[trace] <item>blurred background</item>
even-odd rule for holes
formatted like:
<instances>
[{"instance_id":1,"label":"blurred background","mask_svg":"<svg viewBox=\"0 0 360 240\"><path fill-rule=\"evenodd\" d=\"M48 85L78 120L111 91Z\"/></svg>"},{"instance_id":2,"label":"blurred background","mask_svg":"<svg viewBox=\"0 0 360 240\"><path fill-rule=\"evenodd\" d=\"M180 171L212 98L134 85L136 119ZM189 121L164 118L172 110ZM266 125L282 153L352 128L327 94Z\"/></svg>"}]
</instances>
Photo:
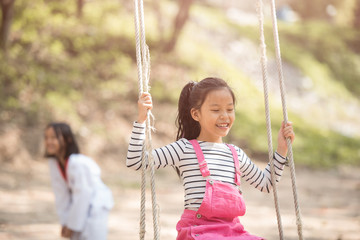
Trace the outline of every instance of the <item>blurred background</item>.
<instances>
[{"instance_id":1,"label":"blurred background","mask_svg":"<svg viewBox=\"0 0 360 240\"><path fill-rule=\"evenodd\" d=\"M57 222L43 145L43 130L50 121L64 121L70 124L76 134L82 152L96 160L102 168L104 181L113 191L116 201L109 223L109 239L138 239L139 222L140 174L127 169L125 165L127 146L133 122L136 118L138 90L135 49L134 16L133 0L1 0L0 59L0 239L59 239L60 227ZM296 138L293 148L298 177L298 188L304 223L304 236L308 239L359 239L360 229L360 0L320 0L312 1L278 0L276 4L289 120L294 123ZM267 145L260 59L257 1L215 0L166 0L152 1L144 0L147 44L151 55L151 91L154 101L155 129L152 146L159 147L175 140L176 129L175 124L178 96L183 86L190 80L197 81L209 76L221 77L230 84L237 96L236 121L226 141L239 145L259 166L265 166L267 157ZM176 239L175 225L182 211L183 194L181 184L172 170L164 169L156 173L160 209L162 239ZM243 220L245 226L250 232L272 239L278 239L276 221L271 195L262 194L251 188L247 188L248 213ZM282 114L271 21L270 2L265 0L265 34L267 49L270 96L274 146L282 119ZM286 239L297 239L289 172L285 171L283 180L279 185ZM149 210L147 239L151 239L151 218Z\"/></svg>"}]
</instances>

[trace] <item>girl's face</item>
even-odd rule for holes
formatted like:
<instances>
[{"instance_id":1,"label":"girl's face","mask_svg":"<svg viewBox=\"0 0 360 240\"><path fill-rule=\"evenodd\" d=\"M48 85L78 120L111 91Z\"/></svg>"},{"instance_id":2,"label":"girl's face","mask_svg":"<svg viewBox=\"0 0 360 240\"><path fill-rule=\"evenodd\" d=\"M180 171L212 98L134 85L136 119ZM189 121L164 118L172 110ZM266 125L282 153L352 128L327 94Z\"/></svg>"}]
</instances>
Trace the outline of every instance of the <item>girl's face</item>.
<instances>
[{"instance_id":1,"label":"girl's face","mask_svg":"<svg viewBox=\"0 0 360 240\"><path fill-rule=\"evenodd\" d=\"M49 155L59 156L59 155L61 151L61 145L59 140L56 135L55 131L53 127L50 127L45 130L45 134L44 138L46 153Z\"/></svg>"},{"instance_id":2,"label":"girl's face","mask_svg":"<svg viewBox=\"0 0 360 240\"><path fill-rule=\"evenodd\" d=\"M227 88L220 88L222 89L215 90L208 93L205 100L202 105L200 109L191 109L191 114L194 119L199 122L201 128L198 140L212 142L222 143L222 137L225 137L229 132L232 126L235 119L234 102L231 94Z\"/></svg>"}]
</instances>

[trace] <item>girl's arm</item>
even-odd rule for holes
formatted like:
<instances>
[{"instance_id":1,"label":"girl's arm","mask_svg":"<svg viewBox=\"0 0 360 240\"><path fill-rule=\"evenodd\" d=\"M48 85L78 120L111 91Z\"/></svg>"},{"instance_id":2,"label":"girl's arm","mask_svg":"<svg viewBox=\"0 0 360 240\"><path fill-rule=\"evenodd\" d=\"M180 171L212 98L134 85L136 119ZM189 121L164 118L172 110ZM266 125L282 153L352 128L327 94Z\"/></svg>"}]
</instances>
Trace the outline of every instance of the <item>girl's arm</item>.
<instances>
[{"instance_id":1,"label":"girl's arm","mask_svg":"<svg viewBox=\"0 0 360 240\"><path fill-rule=\"evenodd\" d=\"M260 190L261 192L265 192L269 193L272 188L271 173L270 169L270 164L269 162L263 171L257 165L253 163L250 159L242 150L238 148L238 153L240 164L240 170L242 173L242 178L246 180L249 184ZM286 160L285 156L281 156L278 152L275 152L273 159L275 172L275 176L276 182L279 182L283 171Z\"/></svg>"},{"instance_id":2,"label":"girl's arm","mask_svg":"<svg viewBox=\"0 0 360 240\"><path fill-rule=\"evenodd\" d=\"M177 166L184 153L187 151L186 147L186 143L184 139L181 139L177 141L160 148L153 149L152 154L154 162L154 165L157 169L161 167L172 166ZM145 137L145 124L134 122L130 140L129 143L126 163L127 167L138 170L142 167L142 162L143 152ZM148 152L144 151L145 161L148 167Z\"/></svg>"},{"instance_id":3,"label":"girl's arm","mask_svg":"<svg viewBox=\"0 0 360 240\"><path fill-rule=\"evenodd\" d=\"M271 180L271 170L270 163L268 163L264 171L262 171L247 157L245 153L240 149L239 154L240 163L241 163L240 167L243 174L243 178L252 185L261 191L271 192L270 191L272 188L273 184ZM292 123L288 122L289 123L285 124L283 122L278 134L278 146L273 158L276 182L280 181L281 176L283 172L284 166L286 162L287 149L287 138L290 138L291 142L293 142L295 138L295 134L293 130Z\"/></svg>"},{"instance_id":4,"label":"girl's arm","mask_svg":"<svg viewBox=\"0 0 360 240\"><path fill-rule=\"evenodd\" d=\"M133 123L133 128L129 144L126 163L127 167L132 168L136 170L140 169L142 165L142 151L144 147L145 133L145 123L147 116L147 111L153 108L151 96L149 93L142 93L138 101L138 115L137 122ZM168 165L177 166L180 159L185 150L185 142L180 140L179 141L172 143L161 148L155 149L153 150L152 155L154 160L154 164L156 168L164 167ZM148 153L144 151L146 162L148 165Z\"/></svg>"}]
</instances>

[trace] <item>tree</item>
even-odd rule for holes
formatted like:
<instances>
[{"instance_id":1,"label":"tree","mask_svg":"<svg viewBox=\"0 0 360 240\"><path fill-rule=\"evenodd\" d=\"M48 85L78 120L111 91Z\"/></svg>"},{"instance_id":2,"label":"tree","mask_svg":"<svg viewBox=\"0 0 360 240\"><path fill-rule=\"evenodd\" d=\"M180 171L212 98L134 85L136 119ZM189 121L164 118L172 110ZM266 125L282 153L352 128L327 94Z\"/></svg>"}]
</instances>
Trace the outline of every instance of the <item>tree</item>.
<instances>
[{"instance_id":1,"label":"tree","mask_svg":"<svg viewBox=\"0 0 360 240\"><path fill-rule=\"evenodd\" d=\"M354 9L354 19L353 24L354 28L359 29L360 27L360 1L358 0L356 5Z\"/></svg>"},{"instance_id":2,"label":"tree","mask_svg":"<svg viewBox=\"0 0 360 240\"><path fill-rule=\"evenodd\" d=\"M164 28L165 30L163 18L160 1L155 0L157 1L152 1L152 6L153 10L155 13L157 21L157 30L159 34L159 42L161 42L161 44L164 40Z\"/></svg>"},{"instance_id":3,"label":"tree","mask_svg":"<svg viewBox=\"0 0 360 240\"><path fill-rule=\"evenodd\" d=\"M0 46L3 51L6 52L7 48L8 40L9 35L12 21L13 15L14 4L15 0L0 0L2 13L2 19L0 29Z\"/></svg>"},{"instance_id":4,"label":"tree","mask_svg":"<svg viewBox=\"0 0 360 240\"><path fill-rule=\"evenodd\" d=\"M84 0L77 0L77 17L80 18L82 17L83 13Z\"/></svg>"},{"instance_id":5,"label":"tree","mask_svg":"<svg viewBox=\"0 0 360 240\"><path fill-rule=\"evenodd\" d=\"M177 42L179 36L189 17L189 14L190 8L193 2L193 0L180 0L178 1L179 7L179 9L174 21L174 30L170 38L166 44L165 43L164 51L166 52L170 52L174 49Z\"/></svg>"}]
</instances>

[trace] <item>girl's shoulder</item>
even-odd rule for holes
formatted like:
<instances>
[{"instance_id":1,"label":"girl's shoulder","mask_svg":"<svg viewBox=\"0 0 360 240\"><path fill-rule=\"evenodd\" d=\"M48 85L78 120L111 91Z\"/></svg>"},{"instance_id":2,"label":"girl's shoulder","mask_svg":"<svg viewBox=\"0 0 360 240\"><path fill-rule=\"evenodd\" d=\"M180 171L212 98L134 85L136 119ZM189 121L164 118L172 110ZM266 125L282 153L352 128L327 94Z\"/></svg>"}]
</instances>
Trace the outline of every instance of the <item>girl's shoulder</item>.
<instances>
[{"instance_id":1,"label":"girl's shoulder","mask_svg":"<svg viewBox=\"0 0 360 240\"><path fill-rule=\"evenodd\" d=\"M234 144L230 143L226 144L229 145L233 147L237 152L241 154L245 152L238 146Z\"/></svg>"},{"instance_id":2,"label":"girl's shoulder","mask_svg":"<svg viewBox=\"0 0 360 240\"><path fill-rule=\"evenodd\" d=\"M185 138L180 138L180 139L165 146L163 147L166 148L170 151L174 151L182 153L188 152L193 150L193 148L190 142Z\"/></svg>"},{"instance_id":3,"label":"girl's shoulder","mask_svg":"<svg viewBox=\"0 0 360 240\"><path fill-rule=\"evenodd\" d=\"M176 143L186 146L187 145L191 145L190 141L188 139L184 138L181 138L174 143Z\"/></svg>"},{"instance_id":4,"label":"girl's shoulder","mask_svg":"<svg viewBox=\"0 0 360 240\"><path fill-rule=\"evenodd\" d=\"M191 143L190 140L189 140L185 138L181 138L175 142L173 143L176 144L183 148L184 149L192 150L193 148Z\"/></svg>"},{"instance_id":5,"label":"girl's shoulder","mask_svg":"<svg viewBox=\"0 0 360 240\"><path fill-rule=\"evenodd\" d=\"M98 166L96 162L91 158L85 155L81 154L71 154L68 161L68 167L69 169L86 168L98 168Z\"/></svg>"},{"instance_id":6,"label":"girl's shoulder","mask_svg":"<svg viewBox=\"0 0 360 240\"><path fill-rule=\"evenodd\" d=\"M86 163L87 161L91 161L93 160L89 157L85 155L78 153L74 153L69 156L69 161L74 162L72 163L77 164Z\"/></svg>"}]
</instances>

